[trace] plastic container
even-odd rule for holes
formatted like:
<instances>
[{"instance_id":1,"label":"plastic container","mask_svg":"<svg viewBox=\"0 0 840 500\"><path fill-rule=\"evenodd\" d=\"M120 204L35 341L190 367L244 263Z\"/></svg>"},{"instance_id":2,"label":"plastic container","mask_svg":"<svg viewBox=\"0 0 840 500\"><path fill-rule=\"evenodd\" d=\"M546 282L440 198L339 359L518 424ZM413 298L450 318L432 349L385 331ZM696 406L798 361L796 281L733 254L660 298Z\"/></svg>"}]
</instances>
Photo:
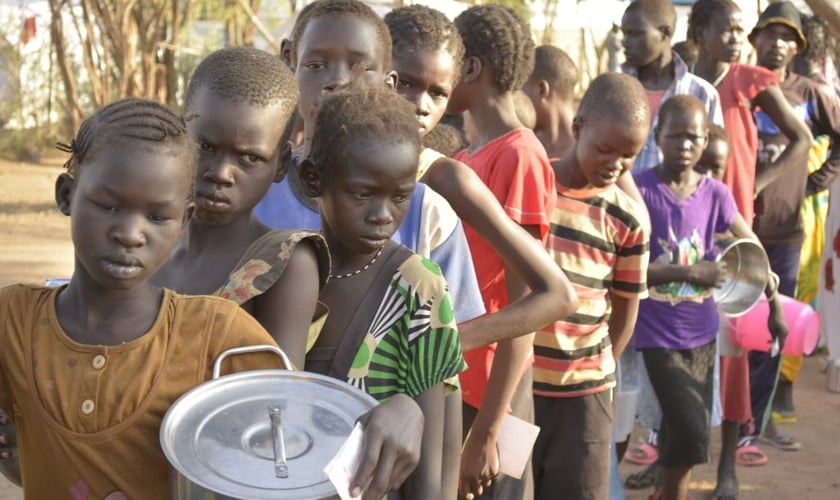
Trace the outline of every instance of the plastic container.
<instances>
[{"instance_id":1,"label":"plastic container","mask_svg":"<svg viewBox=\"0 0 840 500\"><path fill-rule=\"evenodd\" d=\"M726 271L724 281L721 287L713 289L713 296L719 311L732 318L746 314L759 300L763 295L767 283L769 266L767 256L763 248L756 241L749 239L724 239L719 242L720 251L716 260L726 263Z\"/></svg>"},{"instance_id":2,"label":"plastic container","mask_svg":"<svg viewBox=\"0 0 840 500\"><path fill-rule=\"evenodd\" d=\"M788 327L788 335L781 352L786 355L810 355L816 347L819 339L820 319L818 315L811 306L789 297L779 294L782 304L784 316ZM731 331L735 343L748 350L769 352L771 345L771 337L767 324L769 313L769 307L766 298L762 297L756 305L746 314L733 320Z\"/></svg>"}]
</instances>

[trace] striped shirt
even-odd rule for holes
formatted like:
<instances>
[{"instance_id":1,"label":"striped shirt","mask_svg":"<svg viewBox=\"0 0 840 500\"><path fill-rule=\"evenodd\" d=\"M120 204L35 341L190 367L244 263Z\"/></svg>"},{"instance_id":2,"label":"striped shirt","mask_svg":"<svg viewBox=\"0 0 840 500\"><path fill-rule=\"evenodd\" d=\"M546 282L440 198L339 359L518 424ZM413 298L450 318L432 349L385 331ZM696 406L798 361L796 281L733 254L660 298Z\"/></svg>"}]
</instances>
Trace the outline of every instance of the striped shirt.
<instances>
[{"instance_id":1,"label":"striped shirt","mask_svg":"<svg viewBox=\"0 0 840 500\"><path fill-rule=\"evenodd\" d=\"M639 217L645 213L640 205L615 186L604 189L574 190L557 183L558 198L552 214L547 246L549 252L572 283L579 298L579 306L575 313L538 331L535 337L534 394L551 397L577 397L607 390L615 386L615 367L608 327L611 310L611 295L640 299L647 296L646 276L648 263L648 235Z\"/></svg>"},{"instance_id":2,"label":"striped shirt","mask_svg":"<svg viewBox=\"0 0 840 500\"><path fill-rule=\"evenodd\" d=\"M709 122L724 126L719 94L714 86L705 80L689 72L689 68L676 53L672 52L675 76L673 80L660 101L660 105L674 95L692 95L698 98L706 107ZM652 117L651 128L644 147L637 156L632 168L634 172L651 168L661 163L662 159L661 151L656 143L654 131L658 123L657 110L651 110ZM638 79L637 68L624 64L621 71Z\"/></svg>"}]
</instances>

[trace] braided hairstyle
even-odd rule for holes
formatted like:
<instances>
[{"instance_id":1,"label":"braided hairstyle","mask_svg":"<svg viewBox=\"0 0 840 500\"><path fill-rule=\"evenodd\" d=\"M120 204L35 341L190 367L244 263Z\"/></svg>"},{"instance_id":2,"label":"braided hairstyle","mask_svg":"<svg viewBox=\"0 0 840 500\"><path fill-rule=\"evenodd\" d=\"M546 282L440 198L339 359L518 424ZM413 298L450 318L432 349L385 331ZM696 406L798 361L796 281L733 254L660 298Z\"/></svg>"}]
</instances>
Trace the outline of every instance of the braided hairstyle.
<instances>
[{"instance_id":1,"label":"braided hairstyle","mask_svg":"<svg viewBox=\"0 0 840 500\"><path fill-rule=\"evenodd\" d=\"M392 89L382 86L367 86L359 82L337 91L326 93L321 99L315 114L315 127L311 141L310 157L316 169L323 172L339 158L344 157L349 149L355 147L358 141L372 141L393 144L409 143L415 150L419 159L421 139L418 132L414 106Z\"/></svg>"},{"instance_id":2,"label":"braided hairstyle","mask_svg":"<svg viewBox=\"0 0 840 500\"><path fill-rule=\"evenodd\" d=\"M463 40L466 58L477 57L492 69L495 83L499 90L504 92L520 88L533 69L534 61L534 44L528 23L517 13L508 7L497 4L485 4L471 7L457 16L454 22Z\"/></svg>"},{"instance_id":3,"label":"braided hairstyle","mask_svg":"<svg viewBox=\"0 0 840 500\"><path fill-rule=\"evenodd\" d=\"M191 184L195 181L198 149L197 144L188 132L183 116L176 114L163 104L147 99L130 98L117 101L101 108L82 123L75 138L68 144L59 143L56 148L71 155L64 166L71 175L77 176L85 163L94 159L99 148L114 147L118 144L132 144L165 148L170 156L183 157L183 166Z\"/></svg>"},{"instance_id":4,"label":"braided hairstyle","mask_svg":"<svg viewBox=\"0 0 840 500\"><path fill-rule=\"evenodd\" d=\"M258 107L266 107L282 101L288 102L290 115L297 101L298 89L293 75L279 58L267 52L252 47L232 47L218 50L210 54L198 65L189 81L185 99L185 107L189 108L190 103L199 90L206 87L218 96L236 103L245 103Z\"/></svg>"},{"instance_id":5,"label":"braided hairstyle","mask_svg":"<svg viewBox=\"0 0 840 500\"><path fill-rule=\"evenodd\" d=\"M707 28L716 14L723 12L728 13L741 11L740 7L732 0L699 0L692 5L688 21L687 39L695 43L699 42L700 36L703 30Z\"/></svg>"},{"instance_id":6,"label":"braided hairstyle","mask_svg":"<svg viewBox=\"0 0 840 500\"><path fill-rule=\"evenodd\" d=\"M573 97L575 88L579 79L579 74L577 66L568 54L558 47L551 45L541 45L535 49L535 59L534 68L530 78L549 82L553 90L558 92L566 99Z\"/></svg>"},{"instance_id":7,"label":"braided hairstyle","mask_svg":"<svg viewBox=\"0 0 840 500\"><path fill-rule=\"evenodd\" d=\"M452 57L456 64L456 83L459 79L460 69L464 56L464 44L454 24L441 11L422 5L413 5L392 10L385 16L384 20L389 29L394 52L426 50L435 51L446 50Z\"/></svg>"},{"instance_id":8,"label":"braided hairstyle","mask_svg":"<svg viewBox=\"0 0 840 500\"><path fill-rule=\"evenodd\" d=\"M650 113L646 93L640 82L635 78L625 74L612 72L600 75L591 82L580 103L576 116L584 122L614 122L631 127L641 127L647 130L650 124Z\"/></svg>"},{"instance_id":9,"label":"braided hairstyle","mask_svg":"<svg viewBox=\"0 0 840 500\"><path fill-rule=\"evenodd\" d=\"M384 68L389 69L391 64L392 46L391 38L388 28L382 19L371 7L359 0L317 0L309 5L310 9L304 9L298 17L292 30L291 41L291 61L293 66L297 64L297 52L299 42L311 20L319 17L336 16L343 16L354 17L370 23L375 27L379 44L382 51Z\"/></svg>"}]
</instances>

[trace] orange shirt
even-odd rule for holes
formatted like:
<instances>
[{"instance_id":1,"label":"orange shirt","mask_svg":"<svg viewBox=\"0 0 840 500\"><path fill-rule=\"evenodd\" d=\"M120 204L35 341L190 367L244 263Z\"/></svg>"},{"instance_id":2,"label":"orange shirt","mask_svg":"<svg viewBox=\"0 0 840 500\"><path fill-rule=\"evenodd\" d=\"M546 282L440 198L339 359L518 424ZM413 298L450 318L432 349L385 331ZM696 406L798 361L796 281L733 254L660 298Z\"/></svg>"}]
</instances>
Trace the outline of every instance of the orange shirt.
<instances>
[{"instance_id":1,"label":"orange shirt","mask_svg":"<svg viewBox=\"0 0 840 500\"><path fill-rule=\"evenodd\" d=\"M16 422L25 497L35 499L58 498L102 498L119 491L133 499L168 498L168 466L159 443L159 428L165 412L178 397L192 387L210 378L212 363L219 353L234 346L275 343L255 320L235 304L221 298L198 296L181 296L167 289L156 321L146 334L125 344L113 346L82 345L69 338L59 324L54 302L60 289L17 285L0 289L0 408L6 409ZM222 373L247 369L280 367L278 358L265 354L232 357Z\"/></svg>"}]
</instances>

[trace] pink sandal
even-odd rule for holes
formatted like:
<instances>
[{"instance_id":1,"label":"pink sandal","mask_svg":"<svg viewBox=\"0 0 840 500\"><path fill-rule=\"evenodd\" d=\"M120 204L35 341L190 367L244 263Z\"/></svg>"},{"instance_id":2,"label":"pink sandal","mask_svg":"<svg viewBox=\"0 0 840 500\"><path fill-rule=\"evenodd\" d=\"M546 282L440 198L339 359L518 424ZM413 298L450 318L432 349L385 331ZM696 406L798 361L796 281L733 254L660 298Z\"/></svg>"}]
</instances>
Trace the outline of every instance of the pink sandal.
<instances>
[{"instance_id":1,"label":"pink sandal","mask_svg":"<svg viewBox=\"0 0 840 500\"><path fill-rule=\"evenodd\" d=\"M650 465L658 460L658 450L648 442L644 442L633 448L627 450L624 456L624 460L633 463L641 465Z\"/></svg>"}]
</instances>

